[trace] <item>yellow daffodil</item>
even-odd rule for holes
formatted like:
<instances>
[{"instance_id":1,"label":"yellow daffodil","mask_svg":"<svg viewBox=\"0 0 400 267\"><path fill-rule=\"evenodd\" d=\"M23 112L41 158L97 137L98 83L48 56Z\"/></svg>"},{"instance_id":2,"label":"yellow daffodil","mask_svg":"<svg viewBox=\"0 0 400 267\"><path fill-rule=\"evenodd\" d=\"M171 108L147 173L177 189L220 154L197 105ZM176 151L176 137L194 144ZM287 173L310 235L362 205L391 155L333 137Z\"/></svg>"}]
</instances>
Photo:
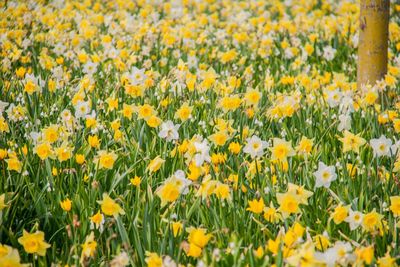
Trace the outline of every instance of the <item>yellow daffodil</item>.
<instances>
[{"instance_id":1,"label":"yellow daffodil","mask_svg":"<svg viewBox=\"0 0 400 267\"><path fill-rule=\"evenodd\" d=\"M101 203L101 210L105 215L110 216L118 217L120 215L124 215L125 213L123 209L112 199L111 199L107 193L103 193L103 198L101 201L97 201L100 205Z\"/></svg>"},{"instance_id":2,"label":"yellow daffodil","mask_svg":"<svg viewBox=\"0 0 400 267\"><path fill-rule=\"evenodd\" d=\"M46 251L50 246L50 244L46 243L44 239L44 233L40 231L36 231L35 233L28 233L27 231L23 230L23 236L18 239L18 242L23 246L25 251L30 254L34 253L40 256L45 256L46 252Z\"/></svg>"}]
</instances>

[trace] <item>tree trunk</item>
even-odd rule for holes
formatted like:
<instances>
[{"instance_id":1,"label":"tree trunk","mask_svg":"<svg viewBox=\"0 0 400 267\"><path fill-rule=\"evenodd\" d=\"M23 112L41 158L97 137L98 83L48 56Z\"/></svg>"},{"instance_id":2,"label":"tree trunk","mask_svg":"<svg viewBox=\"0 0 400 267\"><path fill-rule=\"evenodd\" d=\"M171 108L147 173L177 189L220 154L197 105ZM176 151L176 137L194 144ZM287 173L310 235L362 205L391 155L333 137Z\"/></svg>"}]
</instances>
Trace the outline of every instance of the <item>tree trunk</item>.
<instances>
[{"instance_id":1,"label":"tree trunk","mask_svg":"<svg viewBox=\"0 0 400 267\"><path fill-rule=\"evenodd\" d=\"M358 50L358 61L357 82L357 86L359 90L366 84L375 85L376 81L381 80L385 75L387 71L388 55L388 30L389 16L390 0L360 0L360 26Z\"/></svg>"}]
</instances>

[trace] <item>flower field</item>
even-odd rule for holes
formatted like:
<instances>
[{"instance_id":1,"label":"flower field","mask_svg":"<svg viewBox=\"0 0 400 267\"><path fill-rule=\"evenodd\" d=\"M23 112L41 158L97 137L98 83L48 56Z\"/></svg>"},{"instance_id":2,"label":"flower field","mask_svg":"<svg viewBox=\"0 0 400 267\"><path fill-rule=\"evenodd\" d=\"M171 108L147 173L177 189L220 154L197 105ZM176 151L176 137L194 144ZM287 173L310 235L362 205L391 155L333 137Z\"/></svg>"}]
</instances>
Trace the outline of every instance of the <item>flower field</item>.
<instances>
[{"instance_id":1,"label":"flower field","mask_svg":"<svg viewBox=\"0 0 400 267\"><path fill-rule=\"evenodd\" d=\"M389 62L386 77L375 84L357 88L357 55L359 20L359 2L351 0L247 1L217 0L129 1L71 0L39 1L1 1L0 9L0 267L29 266L146 266L155 267L194 266L397 266L400 262L400 80L400 5L392 3L389 28Z\"/></svg>"}]
</instances>

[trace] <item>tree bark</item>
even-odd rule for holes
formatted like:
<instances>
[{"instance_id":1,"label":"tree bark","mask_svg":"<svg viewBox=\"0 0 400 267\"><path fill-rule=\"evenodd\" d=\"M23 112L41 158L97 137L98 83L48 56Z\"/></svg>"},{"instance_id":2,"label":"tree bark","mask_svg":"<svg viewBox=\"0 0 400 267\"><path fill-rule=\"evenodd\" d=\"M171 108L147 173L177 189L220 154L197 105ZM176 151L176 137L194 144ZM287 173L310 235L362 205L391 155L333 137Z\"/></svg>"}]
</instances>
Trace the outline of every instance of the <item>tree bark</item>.
<instances>
[{"instance_id":1,"label":"tree bark","mask_svg":"<svg viewBox=\"0 0 400 267\"><path fill-rule=\"evenodd\" d=\"M358 52L357 88L360 90L363 86L368 84L373 85L384 77L387 71L388 55L388 39L389 35L388 31L390 0L360 0L360 24Z\"/></svg>"}]
</instances>

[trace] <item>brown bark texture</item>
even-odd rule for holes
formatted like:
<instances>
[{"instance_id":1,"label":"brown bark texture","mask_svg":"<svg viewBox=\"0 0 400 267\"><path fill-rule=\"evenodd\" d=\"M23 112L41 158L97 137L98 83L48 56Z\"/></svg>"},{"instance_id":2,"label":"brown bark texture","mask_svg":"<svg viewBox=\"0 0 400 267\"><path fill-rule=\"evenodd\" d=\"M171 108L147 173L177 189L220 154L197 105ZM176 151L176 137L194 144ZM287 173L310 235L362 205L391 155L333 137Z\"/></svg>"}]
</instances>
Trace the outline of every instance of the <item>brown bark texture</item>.
<instances>
[{"instance_id":1,"label":"brown bark texture","mask_svg":"<svg viewBox=\"0 0 400 267\"><path fill-rule=\"evenodd\" d=\"M373 85L384 77L387 71L388 55L388 42L389 32L388 28L389 20L389 16L390 0L360 0L360 25L358 51L357 85L359 90L364 85L368 84Z\"/></svg>"}]
</instances>

